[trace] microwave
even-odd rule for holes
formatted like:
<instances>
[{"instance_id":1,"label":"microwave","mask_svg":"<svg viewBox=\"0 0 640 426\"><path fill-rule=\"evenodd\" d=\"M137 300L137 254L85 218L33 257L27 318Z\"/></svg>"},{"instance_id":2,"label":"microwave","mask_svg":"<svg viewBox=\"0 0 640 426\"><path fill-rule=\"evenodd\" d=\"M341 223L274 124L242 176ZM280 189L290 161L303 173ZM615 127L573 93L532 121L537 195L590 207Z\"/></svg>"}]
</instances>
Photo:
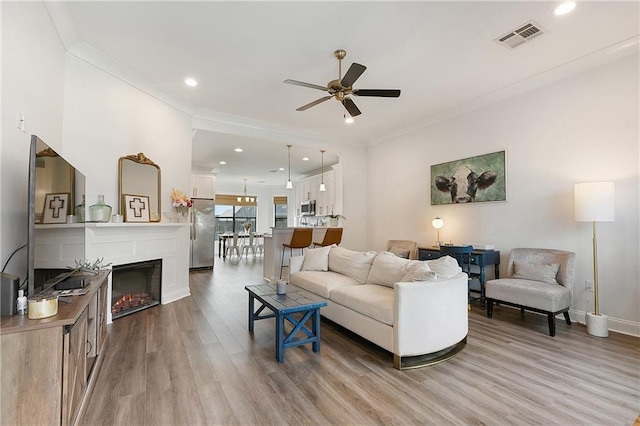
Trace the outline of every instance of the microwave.
<instances>
[{"instance_id":1,"label":"microwave","mask_svg":"<svg viewBox=\"0 0 640 426\"><path fill-rule=\"evenodd\" d=\"M303 201L301 204L301 215L304 216L315 216L316 212L316 201L314 200L306 200L308 201Z\"/></svg>"}]
</instances>

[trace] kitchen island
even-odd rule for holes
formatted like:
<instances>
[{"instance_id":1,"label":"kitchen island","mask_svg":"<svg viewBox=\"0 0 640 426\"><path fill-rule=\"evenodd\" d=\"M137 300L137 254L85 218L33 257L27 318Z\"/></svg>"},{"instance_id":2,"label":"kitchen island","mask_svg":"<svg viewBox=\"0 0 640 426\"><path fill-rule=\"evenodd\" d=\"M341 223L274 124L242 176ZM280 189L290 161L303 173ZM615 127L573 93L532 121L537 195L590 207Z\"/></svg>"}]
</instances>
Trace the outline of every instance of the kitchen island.
<instances>
[{"instance_id":1,"label":"kitchen island","mask_svg":"<svg viewBox=\"0 0 640 426\"><path fill-rule=\"evenodd\" d=\"M293 231L297 227L272 227L271 236L264 235L264 251L263 274L263 278L269 282L279 279L280 275L283 243L290 243ZM312 241L321 242L328 227L317 227L311 227L313 230L313 237ZM290 250L286 249L284 257L284 264L288 265L290 254ZM287 279L288 275L288 268L284 268L283 273L283 279ZM294 248L293 253L294 256L300 254L300 250ZM302 227L305 229L309 227Z\"/></svg>"}]
</instances>

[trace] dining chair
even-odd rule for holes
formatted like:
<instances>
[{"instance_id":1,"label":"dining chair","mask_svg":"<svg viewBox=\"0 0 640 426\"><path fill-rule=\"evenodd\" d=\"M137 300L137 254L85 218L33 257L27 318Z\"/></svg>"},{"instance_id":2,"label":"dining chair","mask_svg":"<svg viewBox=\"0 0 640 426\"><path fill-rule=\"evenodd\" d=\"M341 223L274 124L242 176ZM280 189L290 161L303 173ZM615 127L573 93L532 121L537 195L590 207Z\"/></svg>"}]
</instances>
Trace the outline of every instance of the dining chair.
<instances>
[{"instance_id":1,"label":"dining chair","mask_svg":"<svg viewBox=\"0 0 640 426\"><path fill-rule=\"evenodd\" d=\"M239 260L241 256L241 254L240 247L238 243L238 233L234 231L232 238L232 242L231 244L227 244L227 246L225 250L225 259L230 256L233 252L235 252Z\"/></svg>"},{"instance_id":2,"label":"dining chair","mask_svg":"<svg viewBox=\"0 0 640 426\"><path fill-rule=\"evenodd\" d=\"M255 232L254 234L255 243L254 252L254 257L259 251L262 256L264 256L264 238L263 234L261 234L255 235Z\"/></svg>"},{"instance_id":3,"label":"dining chair","mask_svg":"<svg viewBox=\"0 0 640 426\"><path fill-rule=\"evenodd\" d=\"M249 251L251 251L253 255L254 259L256 256L255 237L254 232L250 232L248 239L249 238L248 244L242 244L240 250L240 254L241 252L240 258L244 253L246 258L248 257ZM243 237L243 241L244 243L244 239Z\"/></svg>"}]
</instances>

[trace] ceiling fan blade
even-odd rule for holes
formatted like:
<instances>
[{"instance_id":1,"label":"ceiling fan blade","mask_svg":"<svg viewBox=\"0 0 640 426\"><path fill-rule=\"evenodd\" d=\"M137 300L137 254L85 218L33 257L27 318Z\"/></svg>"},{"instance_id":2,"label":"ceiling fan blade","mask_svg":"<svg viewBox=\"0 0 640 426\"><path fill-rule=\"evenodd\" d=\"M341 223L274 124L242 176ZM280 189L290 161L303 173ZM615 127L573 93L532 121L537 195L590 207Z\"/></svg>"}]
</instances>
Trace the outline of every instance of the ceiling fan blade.
<instances>
[{"instance_id":1,"label":"ceiling fan blade","mask_svg":"<svg viewBox=\"0 0 640 426\"><path fill-rule=\"evenodd\" d=\"M322 86L303 82L295 80L287 79L283 81L283 82L287 84L297 85L299 86L316 89L318 90L327 91L327 87Z\"/></svg>"},{"instance_id":2,"label":"ceiling fan blade","mask_svg":"<svg viewBox=\"0 0 640 426\"><path fill-rule=\"evenodd\" d=\"M357 116L361 114L361 112L355 104L350 98L346 98L341 101L343 105L352 117L353 117Z\"/></svg>"},{"instance_id":3,"label":"ceiling fan blade","mask_svg":"<svg viewBox=\"0 0 640 426\"><path fill-rule=\"evenodd\" d=\"M402 90L396 89L356 89L352 91L352 95L359 96L382 97L399 97Z\"/></svg>"},{"instance_id":4,"label":"ceiling fan blade","mask_svg":"<svg viewBox=\"0 0 640 426\"><path fill-rule=\"evenodd\" d=\"M366 67L360 64L356 63L352 63L352 64L342 79L340 83L343 87L351 87L353 84L361 75L366 69Z\"/></svg>"},{"instance_id":5,"label":"ceiling fan blade","mask_svg":"<svg viewBox=\"0 0 640 426\"><path fill-rule=\"evenodd\" d=\"M327 100L332 98L334 96L326 96L321 98L302 106L296 109L298 111L304 111L314 106Z\"/></svg>"}]
</instances>

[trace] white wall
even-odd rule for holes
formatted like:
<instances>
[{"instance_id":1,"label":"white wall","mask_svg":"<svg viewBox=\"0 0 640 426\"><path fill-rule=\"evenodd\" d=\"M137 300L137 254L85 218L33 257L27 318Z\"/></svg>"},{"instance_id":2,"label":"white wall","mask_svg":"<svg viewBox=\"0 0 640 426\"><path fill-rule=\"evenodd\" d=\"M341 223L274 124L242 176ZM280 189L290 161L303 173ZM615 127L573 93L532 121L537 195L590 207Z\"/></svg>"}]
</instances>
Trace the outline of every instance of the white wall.
<instances>
[{"instance_id":1,"label":"white wall","mask_svg":"<svg viewBox=\"0 0 640 426\"><path fill-rule=\"evenodd\" d=\"M65 52L43 3L2 2L2 110L1 203L2 209L0 259L4 263L14 249L27 242L27 185L29 142L31 134L37 134L87 176L87 204L95 203L98 194L104 194L106 203L117 209L118 160L121 156L143 152L162 168L162 211L170 210L170 191L172 187L188 189L190 185L191 143L191 117L155 98ZM26 251L22 251L7 267L7 272L26 278ZM183 285L188 285L188 251L177 262ZM24 112L26 119L25 134L16 128L16 111ZM177 244L187 247L188 233L186 226Z\"/></svg>"},{"instance_id":2,"label":"white wall","mask_svg":"<svg viewBox=\"0 0 640 426\"><path fill-rule=\"evenodd\" d=\"M56 150L61 147L62 133L62 113L64 82L64 49L42 3L1 2L2 18L2 87L0 173L0 205L1 209L0 228L0 260L4 263L13 250L27 242L27 196L29 143L31 134L36 134ZM7 267L6 272L26 278L26 250L21 250ZM25 133L16 128L16 118L18 110L25 115Z\"/></svg>"},{"instance_id":3,"label":"white wall","mask_svg":"<svg viewBox=\"0 0 640 426\"><path fill-rule=\"evenodd\" d=\"M86 175L87 187L87 205L95 204L98 194L104 194L106 203L118 210L118 161L120 157L142 152L161 168L161 212L171 211L171 189L176 188L188 193L191 185L191 118L186 114L85 62L67 54L65 80L64 122L62 155ZM189 239L188 226L176 231L175 254L172 265L175 270L171 284L175 294L188 295ZM89 232L87 252L99 255L96 251ZM168 299L163 294L163 302Z\"/></svg>"},{"instance_id":4,"label":"white wall","mask_svg":"<svg viewBox=\"0 0 640 426\"><path fill-rule=\"evenodd\" d=\"M71 55L67 55L65 79L64 126L64 138L62 154L87 176L87 204L94 204L99 193L105 195L105 202L116 209L118 204L118 161L120 157L141 152L160 166L162 180L161 199L162 211L171 211L170 189L176 188L188 193L191 185L191 118L185 114L130 85Z\"/></svg>"},{"instance_id":5,"label":"white wall","mask_svg":"<svg viewBox=\"0 0 640 426\"><path fill-rule=\"evenodd\" d=\"M431 226L431 220L437 216L445 220L440 239L457 243L493 243L501 252L501 273L505 273L509 251L515 247L544 247L575 251L577 258L572 310L578 314L593 310L593 295L584 291L584 282L592 277L591 225L573 221L573 187L576 182L607 180L616 181L616 222L598 224L600 283L600 310L610 316L610 328L640 335L639 235L638 56L634 55L468 113L443 121L392 141L370 148L368 192L370 247L377 250L383 249L388 239L416 239L421 246L434 245L437 233ZM430 206L430 165L506 149L507 157L507 202L436 206Z\"/></svg>"}]
</instances>

